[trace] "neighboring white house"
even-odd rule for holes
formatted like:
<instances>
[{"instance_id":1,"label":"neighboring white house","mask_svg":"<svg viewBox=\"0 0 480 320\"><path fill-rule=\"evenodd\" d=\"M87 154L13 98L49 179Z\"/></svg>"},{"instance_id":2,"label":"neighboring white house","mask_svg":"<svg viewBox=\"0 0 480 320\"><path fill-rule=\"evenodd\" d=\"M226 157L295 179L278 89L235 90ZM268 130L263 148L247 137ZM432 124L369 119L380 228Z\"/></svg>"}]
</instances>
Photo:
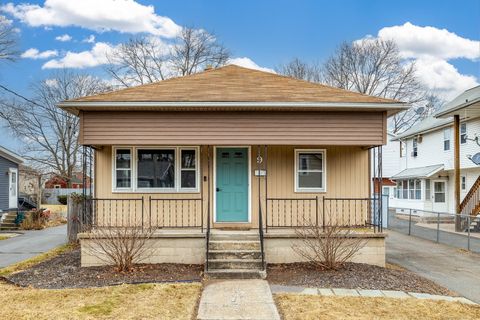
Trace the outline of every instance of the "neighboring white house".
<instances>
[{"instance_id":1,"label":"neighboring white house","mask_svg":"<svg viewBox=\"0 0 480 320\"><path fill-rule=\"evenodd\" d=\"M391 177L397 184L395 192L395 198L390 201L390 206L395 207L413 208L420 210L455 213L454 188L453 119L438 119L432 116L422 121L410 129L394 138L392 142L397 141L401 142L400 150L396 163L400 165L400 170ZM480 146L473 139L480 134L480 118L464 116L461 120L460 158L461 180L461 201L480 175L480 167L473 162L470 157L480 152ZM470 99L472 94L480 96L480 87L475 87L467 91L446 105L442 110L464 102L467 95ZM389 162L393 160L389 158L384 159ZM418 215L422 215L422 211L418 211Z\"/></svg>"},{"instance_id":2,"label":"neighboring white house","mask_svg":"<svg viewBox=\"0 0 480 320\"><path fill-rule=\"evenodd\" d=\"M390 178L401 170L399 158L400 150L400 141L396 140L396 135L390 132L387 132L387 141L386 145L382 146L382 195L388 195L390 200L394 199L394 195L396 191L396 183ZM378 193L378 185L374 185L374 193ZM376 169L372 161L372 174ZM372 160L374 155L372 150Z\"/></svg>"}]
</instances>

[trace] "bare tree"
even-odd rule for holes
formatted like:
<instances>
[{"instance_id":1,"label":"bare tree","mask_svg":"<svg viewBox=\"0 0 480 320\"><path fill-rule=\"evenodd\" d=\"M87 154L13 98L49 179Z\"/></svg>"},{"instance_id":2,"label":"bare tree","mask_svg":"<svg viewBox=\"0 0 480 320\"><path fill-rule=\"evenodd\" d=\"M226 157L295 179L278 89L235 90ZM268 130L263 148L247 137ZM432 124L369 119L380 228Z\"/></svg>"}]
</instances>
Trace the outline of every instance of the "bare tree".
<instances>
[{"instance_id":1,"label":"bare tree","mask_svg":"<svg viewBox=\"0 0 480 320\"><path fill-rule=\"evenodd\" d=\"M114 265L119 272L127 272L133 269L134 264L144 262L149 256L147 243L154 232L154 229L134 226L120 226L118 227L99 227L95 228L88 234L89 238L84 241L86 250L92 255L109 265Z\"/></svg>"},{"instance_id":2,"label":"bare tree","mask_svg":"<svg viewBox=\"0 0 480 320\"><path fill-rule=\"evenodd\" d=\"M183 28L180 37L173 46L170 62L174 71L182 76L192 74L202 70L209 66L215 68L224 65L230 57L229 51L220 43L218 41L214 35L204 30L191 28Z\"/></svg>"},{"instance_id":3,"label":"bare tree","mask_svg":"<svg viewBox=\"0 0 480 320\"><path fill-rule=\"evenodd\" d=\"M71 180L79 162L79 155L78 132L79 118L58 108L55 105L61 101L94 94L107 90L108 86L98 78L62 70L48 78L32 85L34 96L31 100L18 95L12 98L0 101L0 118L5 120L10 130L25 143L25 158L43 172L55 172L67 181L68 186L71 186Z\"/></svg>"},{"instance_id":4,"label":"bare tree","mask_svg":"<svg viewBox=\"0 0 480 320\"><path fill-rule=\"evenodd\" d=\"M171 75L166 67L169 57L169 48L163 43L152 38L141 37L132 39L127 42L120 45L107 55L108 64L106 70L110 75L122 85L126 87L133 85L140 85L154 82L166 79Z\"/></svg>"},{"instance_id":5,"label":"bare tree","mask_svg":"<svg viewBox=\"0 0 480 320\"><path fill-rule=\"evenodd\" d=\"M150 37L144 37L131 39L127 42L120 45L107 55L109 63L105 70L123 86L128 87L134 85L150 83L176 76L182 76L192 74L204 70L207 66L216 67L224 65L228 60L230 56L229 51L218 41L214 35L204 30L200 30L192 28L183 28L181 33L177 39L170 43L166 43L156 38Z\"/></svg>"},{"instance_id":6,"label":"bare tree","mask_svg":"<svg viewBox=\"0 0 480 320\"><path fill-rule=\"evenodd\" d=\"M334 225L323 227L309 221L304 221L299 223L303 227L298 227L295 231L301 241L300 245L292 245L293 250L307 261L318 268L336 270L342 267L346 262L350 261L353 256L366 245L367 241L361 237L356 237L352 229L347 229Z\"/></svg>"},{"instance_id":7,"label":"bare tree","mask_svg":"<svg viewBox=\"0 0 480 320\"><path fill-rule=\"evenodd\" d=\"M417 79L415 64L401 58L398 48L393 41L378 39L367 39L365 40L340 45L334 55L327 60L323 67L323 78L326 83L333 86L370 95L402 101L414 105L413 109L393 116L391 128L394 133L406 130L418 121L425 117L427 91Z\"/></svg>"},{"instance_id":8,"label":"bare tree","mask_svg":"<svg viewBox=\"0 0 480 320\"><path fill-rule=\"evenodd\" d=\"M301 60L297 58L295 58L289 62L285 64L280 65L275 68L275 71L280 74L294 78L308 81L313 82L321 82L321 69L319 65L314 63L310 64Z\"/></svg>"},{"instance_id":9,"label":"bare tree","mask_svg":"<svg viewBox=\"0 0 480 320\"><path fill-rule=\"evenodd\" d=\"M17 33L12 25L12 22L4 16L0 15L0 60L14 61L18 57L19 51L18 53L17 46L18 38Z\"/></svg>"}]
</instances>

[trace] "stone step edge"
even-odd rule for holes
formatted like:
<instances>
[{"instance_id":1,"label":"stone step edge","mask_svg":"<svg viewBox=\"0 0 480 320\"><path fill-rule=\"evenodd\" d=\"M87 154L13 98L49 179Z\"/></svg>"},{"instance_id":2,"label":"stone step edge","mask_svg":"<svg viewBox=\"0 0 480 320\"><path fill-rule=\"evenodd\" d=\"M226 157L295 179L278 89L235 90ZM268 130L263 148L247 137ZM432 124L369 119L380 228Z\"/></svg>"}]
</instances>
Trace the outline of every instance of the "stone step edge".
<instances>
[{"instance_id":1,"label":"stone step edge","mask_svg":"<svg viewBox=\"0 0 480 320\"><path fill-rule=\"evenodd\" d=\"M261 253L261 250L250 249L223 249L219 250L215 249L213 250L209 250L209 253Z\"/></svg>"},{"instance_id":2,"label":"stone step edge","mask_svg":"<svg viewBox=\"0 0 480 320\"><path fill-rule=\"evenodd\" d=\"M459 297L440 295L436 295L424 293L410 292L390 290L379 290L357 289L335 288L310 288L294 287L303 289L303 290L296 292L289 289L285 290L281 290L281 287L292 288L288 286L274 285L276 288L271 292L276 293L293 293L310 295L331 296L339 296L374 297L399 298L413 298L417 299L440 300L464 303L467 304L477 305L478 304L464 297Z\"/></svg>"},{"instance_id":3,"label":"stone step edge","mask_svg":"<svg viewBox=\"0 0 480 320\"><path fill-rule=\"evenodd\" d=\"M257 259L209 259L208 261L209 263L213 262L217 262L221 263L225 262L232 263L242 262L247 263L252 263L261 262L261 258Z\"/></svg>"}]
</instances>

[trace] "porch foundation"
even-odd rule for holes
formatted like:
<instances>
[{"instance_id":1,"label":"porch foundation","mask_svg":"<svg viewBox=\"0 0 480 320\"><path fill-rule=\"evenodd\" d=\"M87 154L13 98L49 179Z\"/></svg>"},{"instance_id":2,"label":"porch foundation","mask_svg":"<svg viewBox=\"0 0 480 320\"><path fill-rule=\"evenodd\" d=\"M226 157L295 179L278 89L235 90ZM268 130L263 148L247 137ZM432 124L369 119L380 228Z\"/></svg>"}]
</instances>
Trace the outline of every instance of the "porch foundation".
<instances>
[{"instance_id":1,"label":"porch foundation","mask_svg":"<svg viewBox=\"0 0 480 320\"><path fill-rule=\"evenodd\" d=\"M142 263L153 263L205 264L206 246L205 237L203 233L197 231L188 233L182 232L156 233L147 241L147 250ZM302 262L306 261L292 249L292 245L301 245L302 241L294 233L286 231L276 232L265 234L265 259L267 263L287 263ZM366 245L352 258L352 262L369 264L384 267L385 265L385 240L386 234L382 233L370 233L368 234L359 234L359 236L367 239ZM100 257L98 253L91 251L98 239L93 240L88 233L83 233L78 236L81 247L81 266L83 267L107 265L106 261Z\"/></svg>"}]
</instances>

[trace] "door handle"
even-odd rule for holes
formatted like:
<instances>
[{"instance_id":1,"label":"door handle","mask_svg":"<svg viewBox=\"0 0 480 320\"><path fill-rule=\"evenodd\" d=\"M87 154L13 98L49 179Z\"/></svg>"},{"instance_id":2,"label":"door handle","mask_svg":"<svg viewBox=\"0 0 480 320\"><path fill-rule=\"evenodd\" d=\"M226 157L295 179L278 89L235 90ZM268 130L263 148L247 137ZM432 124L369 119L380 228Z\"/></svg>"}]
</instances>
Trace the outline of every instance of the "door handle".
<instances>
[{"instance_id":1,"label":"door handle","mask_svg":"<svg viewBox=\"0 0 480 320\"><path fill-rule=\"evenodd\" d=\"M216 193L217 192L221 191L221 189L217 187L216 189Z\"/></svg>"}]
</instances>

